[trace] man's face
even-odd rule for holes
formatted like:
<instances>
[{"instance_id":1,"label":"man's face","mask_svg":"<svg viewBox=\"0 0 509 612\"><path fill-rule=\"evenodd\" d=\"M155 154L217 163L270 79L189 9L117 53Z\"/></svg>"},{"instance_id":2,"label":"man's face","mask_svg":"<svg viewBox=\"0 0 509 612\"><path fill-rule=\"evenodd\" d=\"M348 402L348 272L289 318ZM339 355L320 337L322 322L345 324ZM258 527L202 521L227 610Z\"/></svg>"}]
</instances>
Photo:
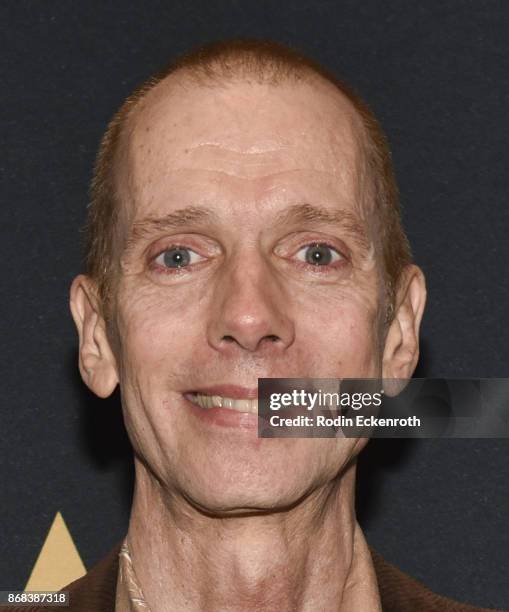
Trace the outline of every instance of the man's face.
<instances>
[{"instance_id":1,"label":"man's face","mask_svg":"<svg viewBox=\"0 0 509 612\"><path fill-rule=\"evenodd\" d=\"M174 75L150 92L131 119L117 174L126 240L122 254L114 323L119 339L118 366L126 424L135 449L169 491L178 492L202 508L215 512L287 506L334 477L364 442L351 439L258 439L256 414L245 413L249 405L207 409L205 396L256 398L258 377L373 377L381 374L381 356L379 346L380 272L371 238L371 215L357 118L347 101L328 84L320 80L271 86L244 82L207 87L186 83Z\"/></svg>"}]
</instances>

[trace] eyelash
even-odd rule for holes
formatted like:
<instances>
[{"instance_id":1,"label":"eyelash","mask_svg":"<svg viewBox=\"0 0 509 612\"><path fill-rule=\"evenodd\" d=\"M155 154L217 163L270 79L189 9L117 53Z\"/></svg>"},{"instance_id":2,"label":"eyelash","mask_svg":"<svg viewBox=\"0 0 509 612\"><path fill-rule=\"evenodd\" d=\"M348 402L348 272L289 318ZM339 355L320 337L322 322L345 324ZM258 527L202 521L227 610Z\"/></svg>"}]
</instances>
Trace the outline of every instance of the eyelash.
<instances>
[{"instance_id":1,"label":"eyelash","mask_svg":"<svg viewBox=\"0 0 509 612\"><path fill-rule=\"evenodd\" d=\"M338 255L340 259L329 264L323 265L311 264L300 260L295 261L296 265L309 269L317 273L323 274L330 273L331 271L343 266L349 261L348 257L334 246L326 242L320 241L313 241L300 245L296 251L297 254L303 249L315 246L326 247ZM191 252L203 257L192 248L179 244L174 244L166 247L150 259L150 268L157 274L163 274L167 275L176 274L181 274L185 272L187 267L199 265L202 261L197 262L183 266L174 268L170 268L156 263L158 258L166 252L179 249Z\"/></svg>"}]
</instances>

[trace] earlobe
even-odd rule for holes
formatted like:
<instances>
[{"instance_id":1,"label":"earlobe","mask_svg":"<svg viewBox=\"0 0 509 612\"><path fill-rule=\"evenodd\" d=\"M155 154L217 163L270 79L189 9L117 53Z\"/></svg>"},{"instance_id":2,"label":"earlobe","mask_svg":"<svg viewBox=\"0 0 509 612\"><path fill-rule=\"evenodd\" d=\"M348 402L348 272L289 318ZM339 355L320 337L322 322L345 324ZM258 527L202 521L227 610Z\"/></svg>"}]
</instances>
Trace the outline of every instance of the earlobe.
<instances>
[{"instance_id":1,"label":"earlobe","mask_svg":"<svg viewBox=\"0 0 509 612\"><path fill-rule=\"evenodd\" d=\"M73 281L70 291L70 308L79 336L79 368L83 381L99 397L108 397L114 390L118 382L118 376L116 360L110 346L106 332L106 326L100 311L94 282L88 277L84 275L78 275Z\"/></svg>"},{"instance_id":2,"label":"earlobe","mask_svg":"<svg viewBox=\"0 0 509 612\"><path fill-rule=\"evenodd\" d=\"M386 336L383 359L383 378L410 379L416 367L419 355L419 331L426 300L426 291L424 275L418 266L411 264L403 272L396 299L395 317L392 321Z\"/></svg>"}]
</instances>

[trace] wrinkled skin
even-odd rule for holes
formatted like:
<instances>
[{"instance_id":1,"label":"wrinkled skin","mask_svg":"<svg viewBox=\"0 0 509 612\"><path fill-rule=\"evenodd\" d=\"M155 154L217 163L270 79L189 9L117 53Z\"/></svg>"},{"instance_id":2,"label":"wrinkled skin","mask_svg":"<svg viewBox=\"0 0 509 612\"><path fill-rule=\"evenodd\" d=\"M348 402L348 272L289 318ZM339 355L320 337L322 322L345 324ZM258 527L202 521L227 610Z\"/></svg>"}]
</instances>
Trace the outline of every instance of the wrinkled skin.
<instances>
[{"instance_id":1,"label":"wrinkled skin","mask_svg":"<svg viewBox=\"0 0 509 612\"><path fill-rule=\"evenodd\" d=\"M238 543L229 550L235 570L257 594L250 576L269 550L275 558L302 558L287 540L305 543L317 514L329 508L338 518L350 554L357 533L353 508L354 458L366 441L351 439L259 439L248 417L231 428L198 420L182 394L211 385L232 384L254 389L259 377L410 377L418 357L418 331L425 298L423 275L414 265L407 269L397 297L396 316L388 331L380 325L385 306L381 265L362 145L364 136L357 116L347 100L322 79L273 85L239 82L204 88L174 75L151 91L131 116L116 169L119 197L123 204L118 250L119 260L112 331L109 335L95 305L93 281L82 275L75 280L70 298L81 339L80 367L84 380L98 395L106 396L120 383L125 421L137 458L137 488L132 516L157 508L152 518L162 531L168 522L187 532L197 523L206 532L206 516L232 516L255 512L253 520L242 518L242 533L260 549L260 558L250 564L243 560ZM189 265L170 269L163 255L177 245L190 257ZM316 243L325 244L330 263L312 266L305 258ZM288 609L304 609L304 598L290 601ZM271 524L271 545L261 533ZM132 517L133 548L139 529ZM152 593L147 574L141 570L146 589ZM365 609L377 609L374 595ZM208 610L219 601L210 595ZM343 568L352 561L343 553ZM349 582L344 569L342 586ZM280 512L275 524L272 510Z\"/></svg>"}]
</instances>

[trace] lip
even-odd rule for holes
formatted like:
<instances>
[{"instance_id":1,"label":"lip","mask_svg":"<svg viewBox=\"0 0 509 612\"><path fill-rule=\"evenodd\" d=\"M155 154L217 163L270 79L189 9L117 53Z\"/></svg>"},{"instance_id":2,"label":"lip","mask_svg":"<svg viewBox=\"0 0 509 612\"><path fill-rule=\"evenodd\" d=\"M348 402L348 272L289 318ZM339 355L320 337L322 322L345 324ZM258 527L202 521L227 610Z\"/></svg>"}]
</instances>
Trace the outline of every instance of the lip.
<instances>
[{"instance_id":1,"label":"lip","mask_svg":"<svg viewBox=\"0 0 509 612\"><path fill-rule=\"evenodd\" d=\"M191 399L191 394L196 393L208 395L216 395L236 399L257 399L258 395L258 389L229 384L222 384L196 388L191 391L184 393L183 397L190 412L203 424L208 425L230 428L252 432L258 431L258 415L250 413L244 413L234 410L226 408L218 407L209 408L205 409L195 404Z\"/></svg>"},{"instance_id":2,"label":"lip","mask_svg":"<svg viewBox=\"0 0 509 612\"><path fill-rule=\"evenodd\" d=\"M195 388L187 392L188 394L192 393L196 393L208 395L214 395L236 399L258 399L258 388L251 388L230 384L220 384L222 385L217 385Z\"/></svg>"}]
</instances>

